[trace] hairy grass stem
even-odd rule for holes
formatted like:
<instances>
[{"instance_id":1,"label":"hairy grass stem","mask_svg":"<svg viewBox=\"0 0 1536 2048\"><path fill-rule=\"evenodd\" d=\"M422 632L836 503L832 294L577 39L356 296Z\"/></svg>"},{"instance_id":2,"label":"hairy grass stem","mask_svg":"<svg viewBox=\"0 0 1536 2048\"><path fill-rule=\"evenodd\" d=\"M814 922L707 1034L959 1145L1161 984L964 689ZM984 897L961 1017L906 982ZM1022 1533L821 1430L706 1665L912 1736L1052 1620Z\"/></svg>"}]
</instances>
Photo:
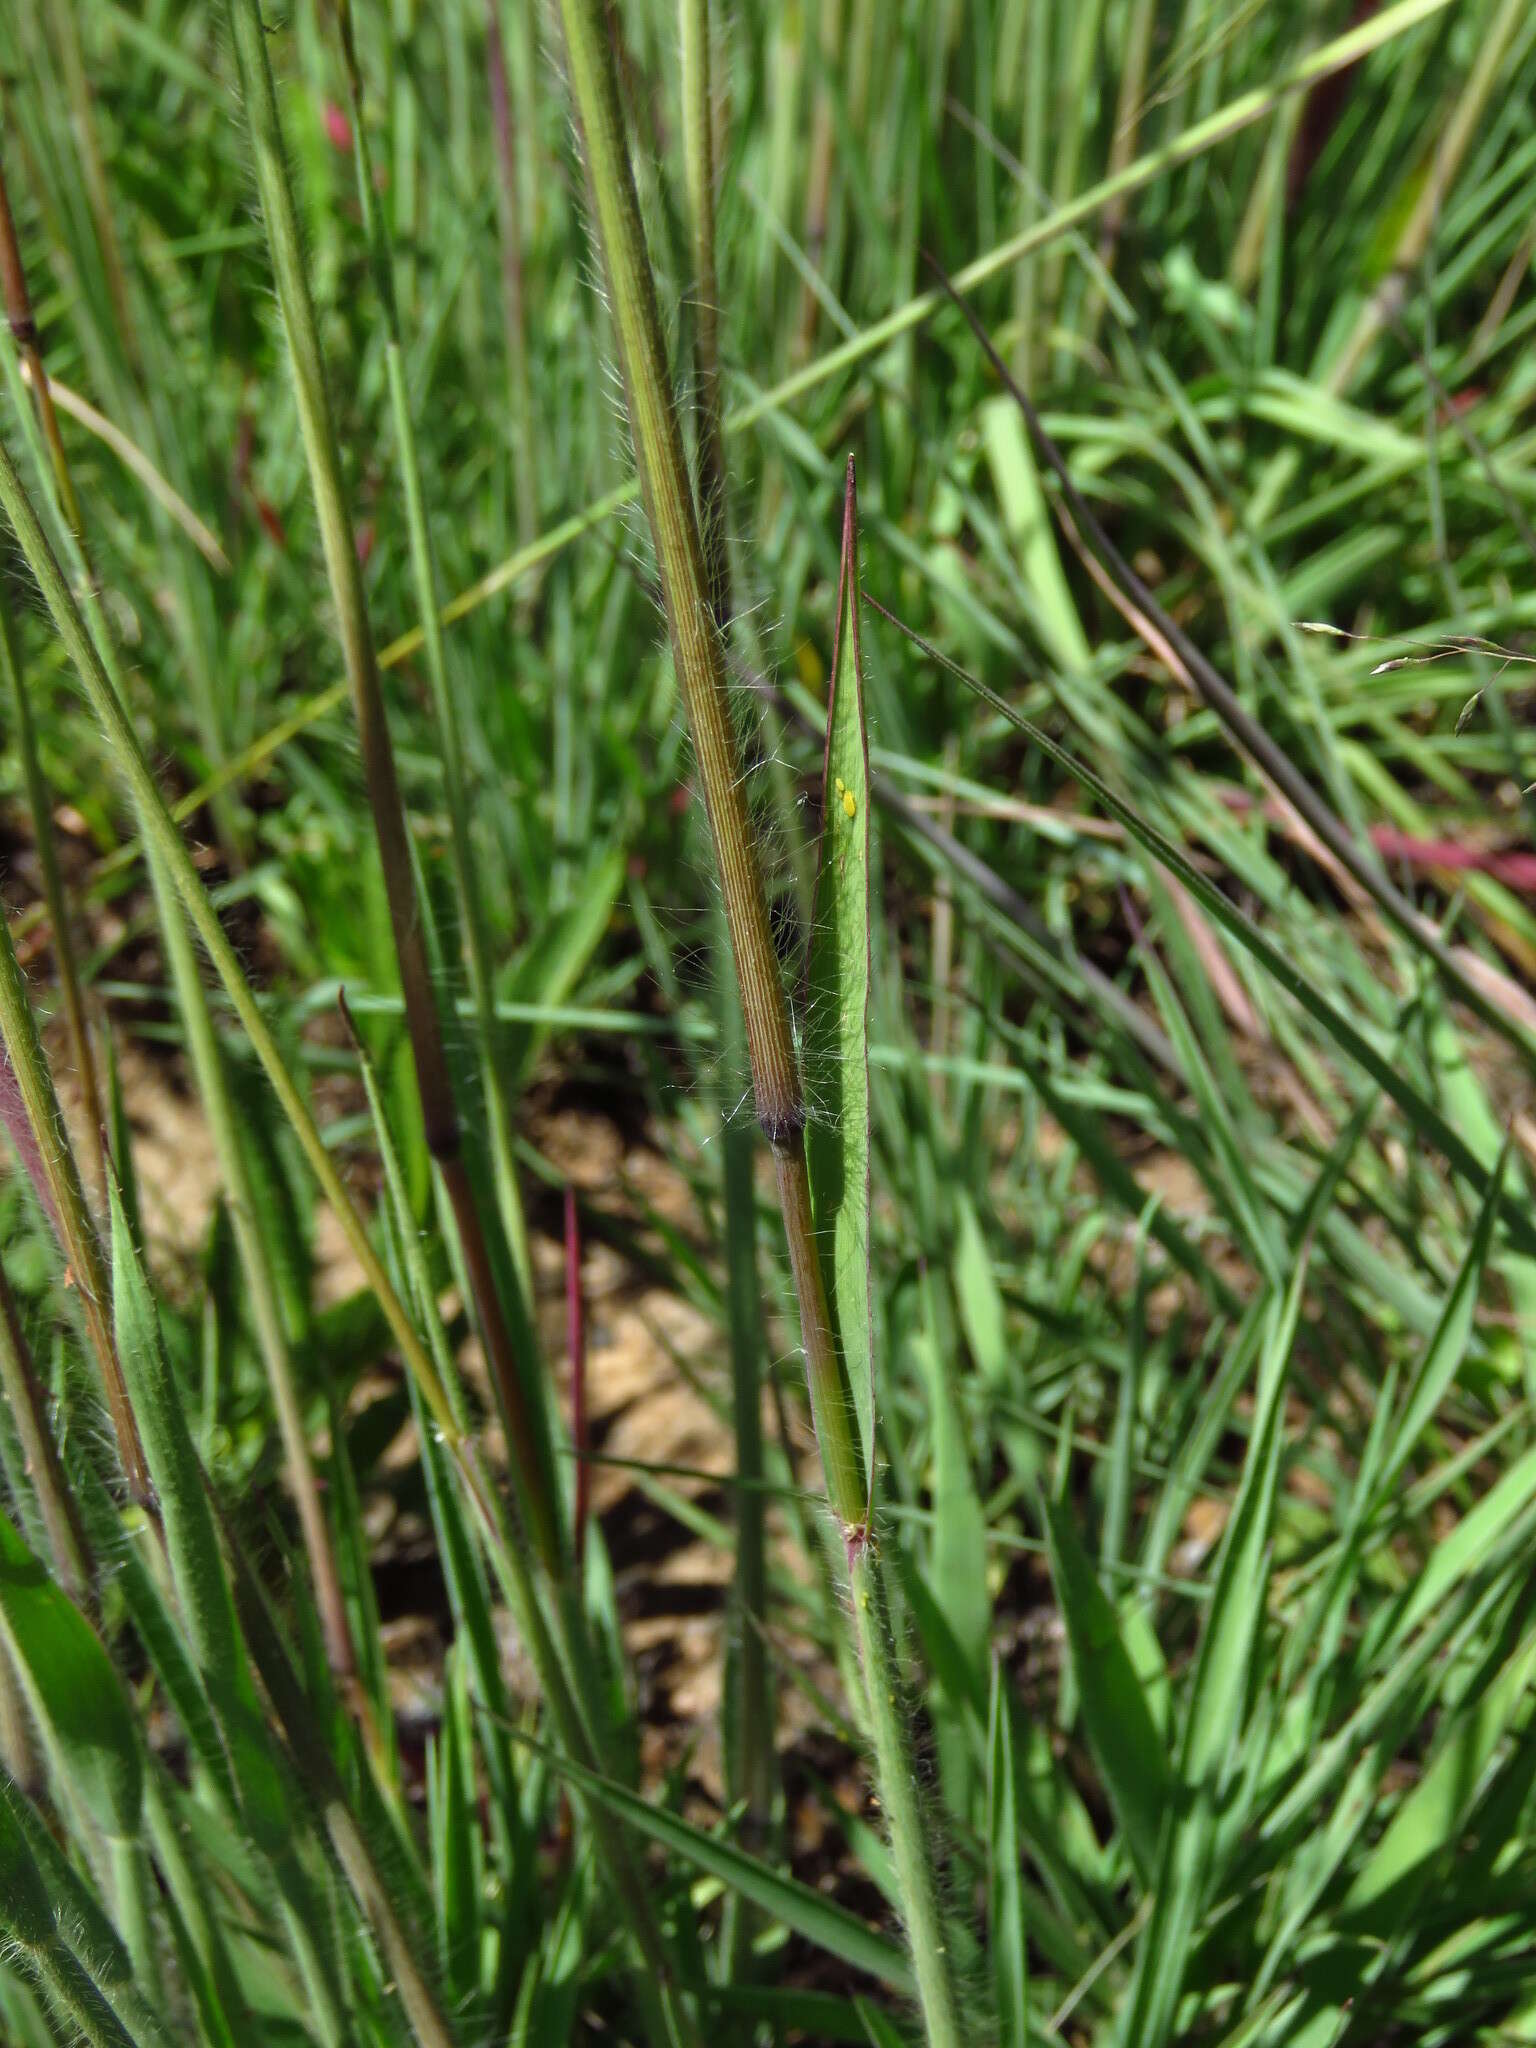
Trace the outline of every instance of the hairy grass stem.
<instances>
[{"instance_id":1,"label":"hairy grass stem","mask_svg":"<svg viewBox=\"0 0 1536 2048\"><path fill-rule=\"evenodd\" d=\"M911 1728L895 1711L894 1647L870 1530L865 1461L852 1429L849 1383L836 1343L818 1245L804 1142L805 1113L798 1067L728 709L723 643L710 605L703 552L665 360L654 287L630 165L607 19L597 0L562 0L572 90L620 355L643 496L660 566L667 621L702 784L740 988L758 1118L770 1145L799 1308L807 1375L830 1506L841 1528L860 1612L859 1640L877 1733L877 1760L890 1819L905 1832L896 1858L929 2039L938 2048L958 2048L963 2034L931 1862L912 1801L888 1788L889 1772L912 1779Z\"/></svg>"}]
</instances>

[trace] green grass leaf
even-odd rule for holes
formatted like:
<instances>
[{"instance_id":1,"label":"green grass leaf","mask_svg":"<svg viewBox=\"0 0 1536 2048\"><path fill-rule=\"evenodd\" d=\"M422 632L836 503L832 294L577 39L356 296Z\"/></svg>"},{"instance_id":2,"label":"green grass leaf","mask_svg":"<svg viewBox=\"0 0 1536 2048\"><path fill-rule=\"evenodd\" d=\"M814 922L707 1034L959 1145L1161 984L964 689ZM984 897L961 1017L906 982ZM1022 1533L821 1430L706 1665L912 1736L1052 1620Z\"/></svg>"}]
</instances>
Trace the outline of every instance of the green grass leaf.
<instances>
[{"instance_id":1,"label":"green grass leaf","mask_svg":"<svg viewBox=\"0 0 1536 2048\"><path fill-rule=\"evenodd\" d=\"M1442 1310L1440 1319L1409 1387L1402 1419L1387 1451L1375 1489L1377 1501L1385 1498L1460 1370L1472 1332L1478 1300L1502 1196L1509 1145L1507 1138L1492 1175L1464 1258Z\"/></svg>"},{"instance_id":2,"label":"green grass leaf","mask_svg":"<svg viewBox=\"0 0 1536 2048\"><path fill-rule=\"evenodd\" d=\"M9 1518L0 1512L0 1613L7 1641L26 1680L36 1709L52 1736L61 1770L106 1836L127 1840L138 1834L143 1788L143 1760L139 1733L120 1678L92 1625L50 1578L45 1566L28 1548Z\"/></svg>"},{"instance_id":3,"label":"green grass leaf","mask_svg":"<svg viewBox=\"0 0 1536 2048\"><path fill-rule=\"evenodd\" d=\"M186 1420L183 1398L164 1348L157 1310L127 1223L115 1180L109 1175L114 1318L119 1353L159 1505L167 1554L189 1642L225 1745L242 1812L254 1840L272 1854L284 1849L292 1835L292 1814L288 1792L273 1753L253 1684L200 1465Z\"/></svg>"},{"instance_id":4,"label":"green grass leaf","mask_svg":"<svg viewBox=\"0 0 1536 2048\"><path fill-rule=\"evenodd\" d=\"M767 1914L829 1954L906 1994L914 1989L913 1969L901 1951L839 1904L780 1872L724 1839L706 1832L563 1756L521 1737L550 1767L590 1795L619 1820L732 1888Z\"/></svg>"},{"instance_id":5,"label":"green grass leaf","mask_svg":"<svg viewBox=\"0 0 1536 2048\"><path fill-rule=\"evenodd\" d=\"M991 1968L998 2019L1000 2048L1028 2048L1028 1953L1023 1901L1023 1817L1018 1796L1018 1762L1015 1749L1011 1692L1000 1663L994 1662L989 1706L987 1832L989 1855L988 1925Z\"/></svg>"},{"instance_id":6,"label":"green grass leaf","mask_svg":"<svg viewBox=\"0 0 1536 2048\"><path fill-rule=\"evenodd\" d=\"M1156 1866L1158 1845L1172 1783L1167 1753L1121 1635L1114 1608L1103 1591L1078 1534L1072 1510L1065 1502L1047 1499L1043 1505L1052 1576L1071 1651L1072 1665L1088 1739L1138 1874L1147 1884Z\"/></svg>"},{"instance_id":7,"label":"green grass leaf","mask_svg":"<svg viewBox=\"0 0 1536 2048\"><path fill-rule=\"evenodd\" d=\"M869 769L860 636L860 593L853 469L849 461L833 664L829 687L822 785L822 823L806 981L803 1057L808 1113L805 1143L814 1221L835 1331L858 1426L866 1473L872 1470L874 1443L873 1324L869 1270L870 1110L868 1069L870 824Z\"/></svg>"}]
</instances>

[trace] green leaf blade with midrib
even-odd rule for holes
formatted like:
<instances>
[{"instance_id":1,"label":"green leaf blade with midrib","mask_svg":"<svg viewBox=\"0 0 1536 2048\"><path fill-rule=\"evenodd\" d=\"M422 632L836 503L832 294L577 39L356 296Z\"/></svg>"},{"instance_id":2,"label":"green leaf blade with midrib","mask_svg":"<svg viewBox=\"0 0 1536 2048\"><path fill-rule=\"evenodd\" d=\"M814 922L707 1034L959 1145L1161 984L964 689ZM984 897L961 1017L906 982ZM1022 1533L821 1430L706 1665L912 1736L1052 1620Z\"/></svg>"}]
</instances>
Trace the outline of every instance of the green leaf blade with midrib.
<instances>
[{"instance_id":1,"label":"green leaf blade with midrib","mask_svg":"<svg viewBox=\"0 0 1536 2048\"><path fill-rule=\"evenodd\" d=\"M868 1068L868 1012L870 981L868 748L859 629L860 602L853 465L849 463L832 671L829 688L822 798L823 817L807 968L803 1056L808 1111L806 1151L814 1223L838 1347L858 1427L866 1473L871 1469L874 1439L873 1331L869 1271L870 1127Z\"/></svg>"}]
</instances>

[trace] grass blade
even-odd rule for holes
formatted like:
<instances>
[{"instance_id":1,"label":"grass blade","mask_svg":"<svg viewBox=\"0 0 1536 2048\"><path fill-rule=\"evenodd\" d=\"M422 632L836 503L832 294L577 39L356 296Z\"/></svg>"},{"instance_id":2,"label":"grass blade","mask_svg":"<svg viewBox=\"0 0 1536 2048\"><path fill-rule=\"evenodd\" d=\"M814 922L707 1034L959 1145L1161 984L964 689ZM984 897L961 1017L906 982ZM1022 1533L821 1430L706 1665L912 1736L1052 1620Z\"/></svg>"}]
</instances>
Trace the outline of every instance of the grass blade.
<instances>
[{"instance_id":1,"label":"grass blade","mask_svg":"<svg viewBox=\"0 0 1536 2048\"><path fill-rule=\"evenodd\" d=\"M899 1949L834 1901L780 1873L736 1845L708 1833L551 1750L544 1750L521 1735L519 1739L626 1825L727 1884L772 1919L796 1931L819 1948L897 1990L910 1993L916 1986L910 1967Z\"/></svg>"},{"instance_id":2,"label":"grass blade","mask_svg":"<svg viewBox=\"0 0 1536 2048\"><path fill-rule=\"evenodd\" d=\"M1409 1387L1403 1416L1386 1452L1373 1495L1377 1503L1385 1500L1431 1419L1460 1370L1472 1331L1485 1268L1492 1246L1495 1220L1502 1196L1510 1142L1507 1138L1493 1173L1466 1254L1446 1301L1438 1324Z\"/></svg>"},{"instance_id":3,"label":"grass blade","mask_svg":"<svg viewBox=\"0 0 1536 2048\"><path fill-rule=\"evenodd\" d=\"M143 1788L143 1759L138 1732L122 1683L101 1641L85 1616L49 1578L42 1563L31 1553L8 1517L0 1512L0 1620L18 1668L24 1673L36 1712L48 1731L64 1778L108 1839L133 1841L139 1833Z\"/></svg>"},{"instance_id":4,"label":"grass blade","mask_svg":"<svg viewBox=\"0 0 1536 2048\"><path fill-rule=\"evenodd\" d=\"M806 978L804 1049L805 1084L811 1105L805 1142L813 1218L835 1334L859 1431L864 1470L873 1473L875 1405L869 1266L870 1112L868 1075L870 820L868 751L859 634L860 603L854 475L851 457L846 479L841 563L822 779L822 827Z\"/></svg>"},{"instance_id":5,"label":"grass blade","mask_svg":"<svg viewBox=\"0 0 1536 2048\"><path fill-rule=\"evenodd\" d=\"M994 1661L989 1704L989 1772L988 1789L989 1905L988 1924L1000 2048L1028 2048L1028 1957L1022 1878L1023 1816L1017 1793L1018 1764L1015 1753L1012 1704L1000 1664Z\"/></svg>"},{"instance_id":6,"label":"grass blade","mask_svg":"<svg viewBox=\"0 0 1536 2048\"><path fill-rule=\"evenodd\" d=\"M1064 1500L1046 1499L1043 1506L1052 1577L1071 1650L1072 1666L1088 1738L1142 1884L1148 1885L1156 1868L1159 1842L1174 1783L1165 1748L1121 1635L1115 1611L1103 1590L1079 1536L1072 1511Z\"/></svg>"}]
</instances>

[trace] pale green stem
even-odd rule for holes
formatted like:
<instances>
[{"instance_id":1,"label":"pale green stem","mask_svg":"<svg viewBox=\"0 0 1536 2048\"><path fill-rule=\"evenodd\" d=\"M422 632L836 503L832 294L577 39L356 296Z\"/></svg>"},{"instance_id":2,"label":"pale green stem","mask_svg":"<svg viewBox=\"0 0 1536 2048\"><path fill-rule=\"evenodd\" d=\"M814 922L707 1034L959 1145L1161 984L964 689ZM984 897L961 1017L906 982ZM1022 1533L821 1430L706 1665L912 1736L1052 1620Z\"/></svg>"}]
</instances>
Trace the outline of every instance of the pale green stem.
<instances>
[{"instance_id":1,"label":"pale green stem","mask_svg":"<svg viewBox=\"0 0 1536 2048\"><path fill-rule=\"evenodd\" d=\"M279 1912L291 1947L297 1959L304 1987L312 2004L312 2021L324 2048L347 2048L352 2036L342 2007L333 1961L324 1944L324 1910L307 1873L291 1847L273 1857L273 1874L277 1890Z\"/></svg>"},{"instance_id":2,"label":"pale green stem","mask_svg":"<svg viewBox=\"0 0 1536 2048\"><path fill-rule=\"evenodd\" d=\"M384 318L386 373L400 465L416 599L441 748L451 858L460 908L464 959L477 1026L492 1166L502 1219L525 1298L532 1299L532 1276L525 1221L511 1145L511 1112L501 1074L487 921L470 838L471 810L456 697L449 679L437 566L429 531L416 432L407 386L399 310L390 249L375 186L365 123L361 75L356 56L349 4L339 8L342 47L352 115L360 208Z\"/></svg>"},{"instance_id":3,"label":"pale green stem","mask_svg":"<svg viewBox=\"0 0 1536 2048\"><path fill-rule=\"evenodd\" d=\"M0 1767L25 1794L35 1792L41 1784L30 1716L9 1646L0 1637Z\"/></svg>"},{"instance_id":4,"label":"pale green stem","mask_svg":"<svg viewBox=\"0 0 1536 2048\"><path fill-rule=\"evenodd\" d=\"M162 2005L164 1996L154 1934L152 1900L153 1883L142 1840L128 1837L112 1837L108 1849L118 1925L132 1959L135 1981L152 2006Z\"/></svg>"},{"instance_id":5,"label":"pale green stem","mask_svg":"<svg viewBox=\"0 0 1536 2048\"><path fill-rule=\"evenodd\" d=\"M462 1154L460 1128L427 957L404 812L327 389L324 361L285 153L259 0L228 0L242 94L311 484L354 709L405 1005L427 1144L453 1212L474 1308L502 1411L524 1518L544 1568L557 1576L564 1568L566 1548L540 1386L527 1341L520 1355L499 1293L477 1201Z\"/></svg>"},{"instance_id":6,"label":"pale green stem","mask_svg":"<svg viewBox=\"0 0 1536 2048\"><path fill-rule=\"evenodd\" d=\"M185 1825L173 1812L159 1773L162 1767L156 1762L145 1777L145 1823L158 1866L164 1878L173 1910L180 1914L188 1943L205 1978L207 1995L222 2008L230 2032L237 2041L246 2038L251 2023L214 1910L215 1894L205 1872L194 1866Z\"/></svg>"},{"instance_id":7,"label":"pale green stem","mask_svg":"<svg viewBox=\"0 0 1536 2048\"><path fill-rule=\"evenodd\" d=\"M914 1764L911 1733L915 1709L899 1665L887 1592L876 1540L870 1539L850 1553L850 1587L868 1703L868 1724L874 1747L877 1774L930 2048L962 2048L968 2038L962 2025L953 1965L931 1852L932 1822L924 1810Z\"/></svg>"},{"instance_id":8,"label":"pale green stem","mask_svg":"<svg viewBox=\"0 0 1536 2048\"><path fill-rule=\"evenodd\" d=\"M295 1382L293 1361L224 1068L195 953L174 886L151 840L146 855L161 931L200 1098L207 1114L262 1356L271 1392L332 1669L343 1675L355 1669L352 1648L330 1534L322 1508ZM127 702L114 644L80 526L55 516L56 536L73 572L100 662L120 706ZM47 479L28 412L19 404L19 414L41 478ZM100 1155L100 1115L92 1092L87 1109L97 1119L92 1133ZM57 481L68 487L69 467L60 449ZM58 511L75 497L61 487ZM0 643L5 639L6 621L0 616Z\"/></svg>"},{"instance_id":9,"label":"pale green stem","mask_svg":"<svg viewBox=\"0 0 1536 2048\"><path fill-rule=\"evenodd\" d=\"M148 1475L110 1327L110 1291L103 1255L38 1033L36 1020L8 928L0 919L0 1033L39 1154L58 1229L98 1364L122 1464L135 1498L142 1501L149 1497ZM0 448L0 458L12 479L16 478L8 458Z\"/></svg>"},{"instance_id":10,"label":"pale green stem","mask_svg":"<svg viewBox=\"0 0 1536 2048\"><path fill-rule=\"evenodd\" d=\"M1253 288L1263 263L1265 249L1279 225L1286 192L1286 168L1306 103L1299 96L1277 111L1228 262L1227 277L1235 289L1246 296Z\"/></svg>"}]
</instances>

